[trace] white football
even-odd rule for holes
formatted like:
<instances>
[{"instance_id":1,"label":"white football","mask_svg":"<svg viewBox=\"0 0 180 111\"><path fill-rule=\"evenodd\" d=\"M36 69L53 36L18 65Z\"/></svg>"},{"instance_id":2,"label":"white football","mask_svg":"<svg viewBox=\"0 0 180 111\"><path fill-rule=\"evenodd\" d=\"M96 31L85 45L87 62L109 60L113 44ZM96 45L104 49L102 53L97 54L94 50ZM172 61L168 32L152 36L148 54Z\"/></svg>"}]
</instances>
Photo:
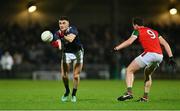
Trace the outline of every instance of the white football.
<instances>
[{"instance_id":1,"label":"white football","mask_svg":"<svg viewBox=\"0 0 180 111\"><path fill-rule=\"evenodd\" d=\"M41 40L44 42L51 42L53 39L53 34L49 31L48 30L44 31L41 35Z\"/></svg>"}]
</instances>

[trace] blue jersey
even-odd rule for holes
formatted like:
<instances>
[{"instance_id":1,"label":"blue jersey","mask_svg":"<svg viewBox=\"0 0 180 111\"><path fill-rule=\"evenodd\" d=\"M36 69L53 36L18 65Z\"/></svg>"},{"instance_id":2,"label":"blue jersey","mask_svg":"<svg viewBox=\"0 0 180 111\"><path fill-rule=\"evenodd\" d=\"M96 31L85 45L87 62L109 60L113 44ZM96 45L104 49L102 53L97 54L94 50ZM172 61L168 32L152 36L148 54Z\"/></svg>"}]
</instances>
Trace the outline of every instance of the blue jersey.
<instances>
[{"instance_id":1,"label":"blue jersey","mask_svg":"<svg viewBox=\"0 0 180 111\"><path fill-rule=\"evenodd\" d=\"M55 32L54 36L53 40L61 39L61 41L63 45L63 51L66 52L70 53L74 53L82 49L83 47L81 42L80 41L78 34L77 28L73 26L70 26L63 34L60 30L56 31L56 34ZM68 34L72 34L76 35L75 39L71 42L69 42L63 38L65 37L63 36L67 36Z\"/></svg>"}]
</instances>

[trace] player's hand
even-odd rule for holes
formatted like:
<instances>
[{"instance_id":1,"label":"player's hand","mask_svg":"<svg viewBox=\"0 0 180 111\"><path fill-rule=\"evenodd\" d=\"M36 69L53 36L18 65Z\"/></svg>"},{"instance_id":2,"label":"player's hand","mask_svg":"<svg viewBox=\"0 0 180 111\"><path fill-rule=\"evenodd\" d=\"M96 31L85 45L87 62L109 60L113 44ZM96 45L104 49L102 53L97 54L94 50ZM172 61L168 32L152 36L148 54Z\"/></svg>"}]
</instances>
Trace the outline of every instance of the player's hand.
<instances>
[{"instance_id":1,"label":"player's hand","mask_svg":"<svg viewBox=\"0 0 180 111\"><path fill-rule=\"evenodd\" d=\"M60 51L62 48L62 44L60 39L57 40L52 42L51 41L51 45L55 48L58 48Z\"/></svg>"},{"instance_id":2,"label":"player's hand","mask_svg":"<svg viewBox=\"0 0 180 111\"><path fill-rule=\"evenodd\" d=\"M51 44L54 48L59 48L59 44L58 41L52 41Z\"/></svg>"},{"instance_id":3,"label":"player's hand","mask_svg":"<svg viewBox=\"0 0 180 111\"><path fill-rule=\"evenodd\" d=\"M115 50L114 48L109 51L111 53L115 53L119 50Z\"/></svg>"},{"instance_id":4,"label":"player's hand","mask_svg":"<svg viewBox=\"0 0 180 111\"><path fill-rule=\"evenodd\" d=\"M109 53L115 53L119 51L115 48L113 48L109 50Z\"/></svg>"},{"instance_id":5,"label":"player's hand","mask_svg":"<svg viewBox=\"0 0 180 111\"><path fill-rule=\"evenodd\" d=\"M174 70L176 67L176 63L173 57L174 56L170 57L169 58L168 62L169 66L171 66Z\"/></svg>"}]
</instances>

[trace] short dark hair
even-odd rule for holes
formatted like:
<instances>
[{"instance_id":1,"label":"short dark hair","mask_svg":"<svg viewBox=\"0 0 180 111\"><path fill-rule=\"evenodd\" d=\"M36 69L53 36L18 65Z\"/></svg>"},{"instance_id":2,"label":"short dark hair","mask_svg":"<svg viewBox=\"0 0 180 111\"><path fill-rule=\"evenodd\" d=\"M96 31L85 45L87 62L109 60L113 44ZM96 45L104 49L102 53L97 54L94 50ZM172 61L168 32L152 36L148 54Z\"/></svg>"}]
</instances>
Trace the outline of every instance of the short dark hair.
<instances>
[{"instance_id":1,"label":"short dark hair","mask_svg":"<svg viewBox=\"0 0 180 111\"><path fill-rule=\"evenodd\" d=\"M65 20L69 21L69 18L66 16L62 16L58 19L61 20Z\"/></svg>"},{"instance_id":2,"label":"short dark hair","mask_svg":"<svg viewBox=\"0 0 180 111\"><path fill-rule=\"evenodd\" d=\"M140 26L143 26L144 24L144 20L142 18L138 17L134 17L132 20L132 23L135 25L136 24Z\"/></svg>"}]
</instances>

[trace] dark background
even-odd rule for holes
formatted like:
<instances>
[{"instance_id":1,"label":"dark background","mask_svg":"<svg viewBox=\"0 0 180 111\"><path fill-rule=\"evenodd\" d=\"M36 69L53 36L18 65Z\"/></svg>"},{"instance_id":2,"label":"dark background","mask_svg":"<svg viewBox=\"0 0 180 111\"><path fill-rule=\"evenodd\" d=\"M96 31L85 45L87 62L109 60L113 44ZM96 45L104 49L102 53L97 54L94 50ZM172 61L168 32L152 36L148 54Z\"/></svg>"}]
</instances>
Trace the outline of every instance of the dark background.
<instances>
[{"instance_id":1,"label":"dark background","mask_svg":"<svg viewBox=\"0 0 180 111\"><path fill-rule=\"evenodd\" d=\"M31 0L5 0L0 2L0 57L3 55L5 51L9 51L13 57L15 62L12 72L13 72L14 78L32 78L33 73L37 71L59 71L59 66L61 53L56 49L52 48L49 44L43 43L40 38L41 33L45 30L49 30L55 32L58 28L58 18L63 15L68 16L70 19L72 24L77 26L79 29L80 38L84 45L85 50L84 65L83 71L86 75L87 78L117 79L122 78L123 68L127 66L130 62L143 51L136 41L132 46L123 50L116 54L109 53L110 49L130 36L132 32L132 28L131 21L132 17L139 16L144 18L146 25L159 31L159 32L169 43L172 48L178 67L180 62L180 46L179 42L180 38L180 17L179 12L175 15L170 15L169 10L172 6L177 8L180 12L180 0L34 0L33 2L37 7L37 11L28 14L27 7ZM179 70L172 71L166 63L167 59L167 55L165 54L164 60L159 68L155 77L160 78L179 78ZM21 62L17 62L17 55L21 58ZM141 73L138 77L142 77ZM138 72L142 73L142 71Z\"/></svg>"}]
</instances>

